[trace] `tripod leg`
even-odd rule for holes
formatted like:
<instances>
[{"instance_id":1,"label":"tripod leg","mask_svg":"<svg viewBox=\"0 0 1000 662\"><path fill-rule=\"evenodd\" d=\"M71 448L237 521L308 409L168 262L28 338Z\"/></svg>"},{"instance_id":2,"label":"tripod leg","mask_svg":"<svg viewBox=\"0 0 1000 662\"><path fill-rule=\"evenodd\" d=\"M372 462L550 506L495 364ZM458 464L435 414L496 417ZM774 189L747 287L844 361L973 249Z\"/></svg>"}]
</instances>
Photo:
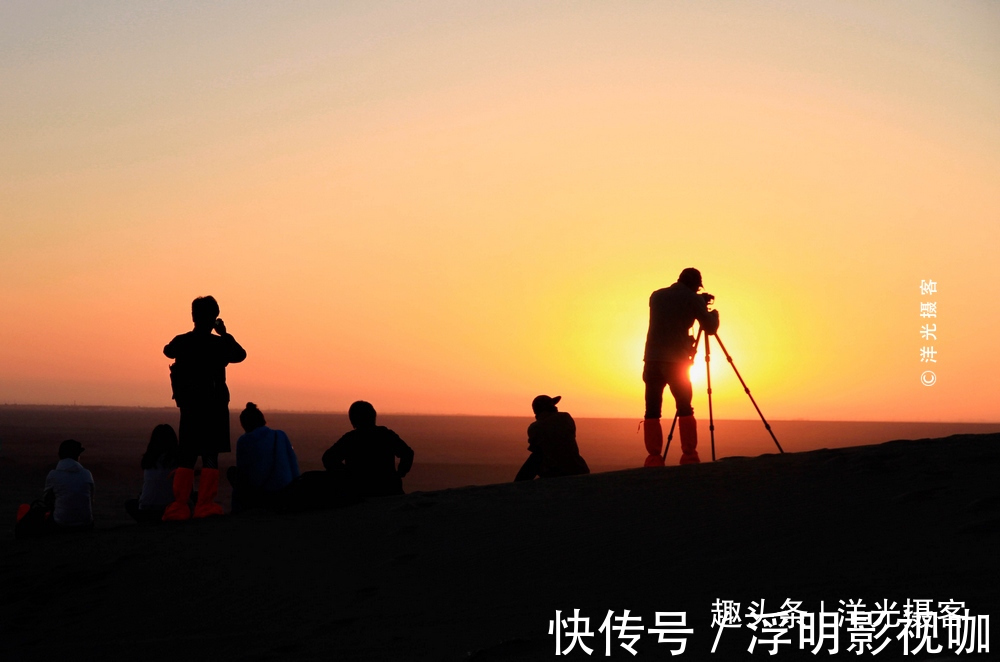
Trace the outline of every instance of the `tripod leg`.
<instances>
[{"instance_id":1,"label":"tripod leg","mask_svg":"<svg viewBox=\"0 0 1000 662\"><path fill-rule=\"evenodd\" d=\"M665 463L666 458L678 419L677 413L675 411L675 415L668 435L665 449L662 456Z\"/></svg>"},{"instance_id":2,"label":"tripod leg","mask_svg":"<svg viewBox=\"0 0 1000 662\"><path fill-rule=\"evenodd\" d=\"M751 401L762 421L766 429L772 438L780 453L783 453L783 450L772 430L770 425L766 420L745 382L736 367L731 357L717 334L715 334L716 339L730 364L733 368L746 393ZM711 411L711 399L709 399L710 406ZM713 460L714 458L714 445L713 447Z\"/></svg>"},{"instance_id":3,"label":"tripod leg","mask_svg":"<svg viewBox=\"0 0 1000 662\"><path fill-rule=\"evenodd\" d=\"M710 347L709 338L706 334L705 353L706 374L707 382L707 391L709 408L711 449L712 453L712 462L716 460L714 433L714 418L712 398L712 393L710 369Z\"/></svg>"}]
</instances>

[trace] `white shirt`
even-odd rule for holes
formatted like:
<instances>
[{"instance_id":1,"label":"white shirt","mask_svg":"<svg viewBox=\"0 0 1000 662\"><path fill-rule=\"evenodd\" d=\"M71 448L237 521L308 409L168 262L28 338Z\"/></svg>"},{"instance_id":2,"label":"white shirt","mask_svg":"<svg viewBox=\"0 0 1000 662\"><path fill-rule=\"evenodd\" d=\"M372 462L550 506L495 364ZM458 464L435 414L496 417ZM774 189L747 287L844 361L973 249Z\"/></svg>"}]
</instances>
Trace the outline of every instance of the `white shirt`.
<instances>
[{"instance_id":1,"label":"white shirt","mask_svg":"<svg viewBox=\"0 0 1000 662\"><path fill-rule=\"evenodd\" d=\"M70 458L64 458L59 461L55 469L49 472L45 484L46 493L51 490L54 496L54 504L53 519L56 524L63 526L85 526L93 523L92 504L94 489L93 475L77 461Z\"/></svg>"}]
</instances>

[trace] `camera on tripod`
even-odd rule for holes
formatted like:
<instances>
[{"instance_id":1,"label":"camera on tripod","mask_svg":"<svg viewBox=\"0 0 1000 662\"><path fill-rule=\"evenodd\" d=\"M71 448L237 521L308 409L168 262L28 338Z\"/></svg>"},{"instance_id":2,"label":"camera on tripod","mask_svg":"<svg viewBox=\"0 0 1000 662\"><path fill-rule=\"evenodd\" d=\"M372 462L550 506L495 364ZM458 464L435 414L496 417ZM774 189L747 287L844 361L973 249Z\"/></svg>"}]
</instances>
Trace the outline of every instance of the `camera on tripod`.
<instances>
[{"instance_id":1,"label":"camera on tripod","mask_svg":"<svg viewBox=\"0 0 1000 662\"><path fill-rule=\"evenodd\" d=\"M707 307L713 304L715 297L714 295L706 292L702 292L698 294L704 299Z\"/></svg>"}]
</instances>

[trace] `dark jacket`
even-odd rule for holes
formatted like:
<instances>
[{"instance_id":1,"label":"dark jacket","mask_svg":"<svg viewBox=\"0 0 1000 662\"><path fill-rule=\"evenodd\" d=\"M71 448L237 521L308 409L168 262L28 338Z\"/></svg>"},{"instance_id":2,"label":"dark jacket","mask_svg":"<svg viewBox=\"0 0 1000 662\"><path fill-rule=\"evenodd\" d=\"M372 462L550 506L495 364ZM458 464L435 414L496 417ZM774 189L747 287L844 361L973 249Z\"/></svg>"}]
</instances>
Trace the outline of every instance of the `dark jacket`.
<instances>
[{"instance_id":1,"label":"dark jacket","mask_svg":"<svg viewBox=\"0 0 1000 662\"><path fill-rule=\"evenodd\" d=\"M344 469L357 490L363 496L379 496L403 494L401 478L411 469L415 452L394 432L383 426L372 426L355 429L342 436L322 457L323 466L330 472L339 472ZM399 458L398 470L395 458Z\"/></svg>"},{"instance_id":2,"label":"dark jacket","mask_svg":"<svg viewBox=\"0 0 1000 662\"><path fill-rule=\"evenodd\" d=\"M174 337L164 348L164 354L176 361L171 367L171 380L174 391L173 395L178 407L225 405L229 403L230 395L226 380L226 365L242 362L248 355L231 334L219 336L212 333L195 330Z\"/></svg>"},{"instance_id":3,"label":"dark jacket","mask_svg":"<svg viewBox=\"0 0 1000 662\"><path fill-rule=\"evenodd\" d=\"M528 448L530 455L514 480L530 480L537 476L543 478L583 474L590 474L589 467L580 454L576 440L576 432L575 423L570 414L556 411L540 413L528 428Z\"/></svg>"},{"instance_id":4,"label":"dark jacket","mask_svg":"<svg viewBox=\"0 0 1000 662\"><path fill-rule=\"evenodd\" d=\"M678 362L691 360L693 356L694 338L688 334L694 322L698 320L702 327L709 334L715 333L720 325L716 311L708 311L705 300L688 286L676 281L673 285L653 292L649 299L650 317L644 357L644 361L659 361Z\"/></svg>"}]
</instances>

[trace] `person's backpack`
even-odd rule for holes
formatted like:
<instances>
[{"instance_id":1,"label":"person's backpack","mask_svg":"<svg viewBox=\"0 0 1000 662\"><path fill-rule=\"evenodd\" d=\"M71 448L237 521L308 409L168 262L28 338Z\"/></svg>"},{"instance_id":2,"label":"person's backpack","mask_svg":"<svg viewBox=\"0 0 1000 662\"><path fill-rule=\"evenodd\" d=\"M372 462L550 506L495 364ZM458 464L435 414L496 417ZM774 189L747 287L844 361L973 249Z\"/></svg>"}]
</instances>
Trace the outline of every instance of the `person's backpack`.
<instances>
[{"instance_id":1,"label":"person's backpack","mask_svg":"<svg viewBox=\"0 0 1000 662\"><path fill-rule=\"evenodd\" d=\"M185 371L182 365L175 362L169 365L171 389L172 392L171 397L177 404L177 406L181 406L181 402L186 398L186 390L187 384L185 378Z\"/></svg>"},{"instance_id":2,"label":"person's backpack","mask_svg":"<svg viewBox=\"0 0 1000 662\"><path fill-rule=\"evenodd\" d=\"M213 400L217 395L217 391L215 381L203 371L193 369L190 364L175 362L169 366L172 397L179 408L191 402L205 402Z\"/></svg>"}]
</instances>

